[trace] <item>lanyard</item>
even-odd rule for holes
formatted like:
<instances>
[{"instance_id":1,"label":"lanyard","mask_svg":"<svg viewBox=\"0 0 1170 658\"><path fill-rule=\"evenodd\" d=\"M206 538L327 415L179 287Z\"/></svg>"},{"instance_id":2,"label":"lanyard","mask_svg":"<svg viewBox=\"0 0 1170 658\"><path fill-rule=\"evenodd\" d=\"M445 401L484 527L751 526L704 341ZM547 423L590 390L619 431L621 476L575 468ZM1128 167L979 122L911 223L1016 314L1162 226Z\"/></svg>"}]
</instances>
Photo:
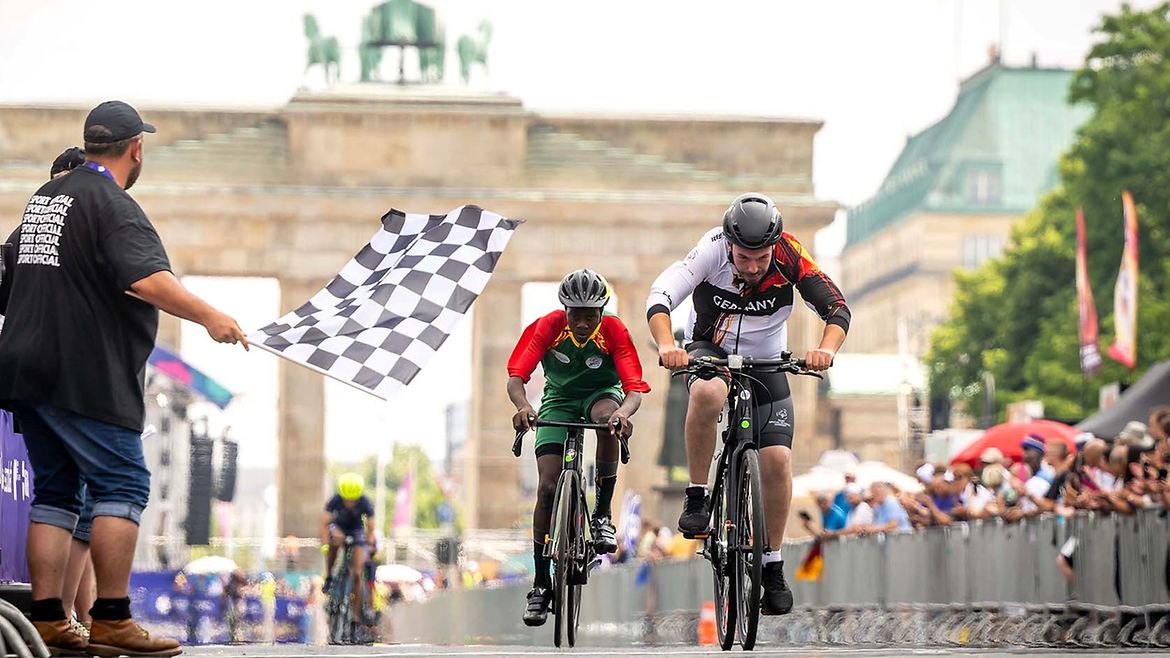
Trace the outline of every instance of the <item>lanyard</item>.
<instances>
[{"instance_id":1,"label":"lanyard","mask_svg":"<svg viewBox=\"0 0 1170 658\"><path fill-rule=\"evenodd\" d=\"M88 162L88 161L81 165L104 175L112 181L116 183L116 180L113 174L104 166L94 162Z\"/></svg>"}]
</instances>

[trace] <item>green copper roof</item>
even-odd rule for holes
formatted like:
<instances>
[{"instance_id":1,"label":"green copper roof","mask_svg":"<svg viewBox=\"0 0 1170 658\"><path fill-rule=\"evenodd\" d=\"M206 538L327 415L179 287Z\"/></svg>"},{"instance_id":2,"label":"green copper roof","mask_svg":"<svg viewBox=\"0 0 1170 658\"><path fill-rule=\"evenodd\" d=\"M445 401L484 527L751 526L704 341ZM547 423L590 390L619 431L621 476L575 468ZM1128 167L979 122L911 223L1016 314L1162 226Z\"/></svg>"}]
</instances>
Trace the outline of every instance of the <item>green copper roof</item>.
<instances>
[{"instance_id":1,"label":"green copper roof","mask_svg":"<svg viewBox=\"0 0 1170 658\"><path fill-rule=\"evenodd\" d=\"M1088 118L1091 109L1066 103L1073 72L1059 69L1009 68L995 63L963 81L954 107L945 118L909 139L875 196L848 212L847 246L859 243L916 211L963 213L1022 213L1033 207L1041 195L1058 184L1057 166L1060 155L1072 144L1076 128Z\"/></svg>"}]
</instances>

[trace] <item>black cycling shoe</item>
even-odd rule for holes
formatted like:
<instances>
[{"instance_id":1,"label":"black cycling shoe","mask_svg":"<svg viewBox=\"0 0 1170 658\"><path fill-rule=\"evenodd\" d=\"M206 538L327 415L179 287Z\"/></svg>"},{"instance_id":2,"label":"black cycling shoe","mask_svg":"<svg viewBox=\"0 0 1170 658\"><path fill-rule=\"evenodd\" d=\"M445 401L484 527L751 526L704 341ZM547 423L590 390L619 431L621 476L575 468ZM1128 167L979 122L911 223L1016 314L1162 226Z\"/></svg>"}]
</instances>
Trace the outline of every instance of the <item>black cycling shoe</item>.
<instances>
[{"instance_id":1,"label":"black cycling shoe","mask_svg":"<svg viewBox=\"0 0 1170 658\"><path fill-rule=\"evenodd\" d=\"M686 538L691 539L708 534L710 521L710 500L703 487L699 486L695 486L686 488L686 497L683 511L679 518L678 529Z\"/></svg>"},{"instance_id":2,"label":"black cycling shoe","mask_svg":"<svg viewBox=\"0 0 1170 658\"><path fill-rule=\"evenodd\" d=\"M527 595L527 607L522 619L526 626L540 626L545 623L551 603L552 593L550 589L541 587L534 587Z\"/></svg>"},{"instance_id":3,"label":"black cycling shoe","mask_svg":"<svg viewBox=\"0 0 1170 658\"><path fill-rule=\"evenodd\" d=\"M603 554L616 552L617 548L616 533L615 528L609 516L593 517L591 524L591 530L597 552Z\"/></svg>"},{"instance_id":4,"label":"black cycling shoe","mask_svg":"<svg viewBox=\"0 0 1170 658\"><path fill-rule=\"evenodd\" d=\"M763 594L761 604L761 614L766 615L781 615L789 613L793 606L793 595L786 582L783 570L783 560L763 565Z\"/></svg>"}]
</instances>

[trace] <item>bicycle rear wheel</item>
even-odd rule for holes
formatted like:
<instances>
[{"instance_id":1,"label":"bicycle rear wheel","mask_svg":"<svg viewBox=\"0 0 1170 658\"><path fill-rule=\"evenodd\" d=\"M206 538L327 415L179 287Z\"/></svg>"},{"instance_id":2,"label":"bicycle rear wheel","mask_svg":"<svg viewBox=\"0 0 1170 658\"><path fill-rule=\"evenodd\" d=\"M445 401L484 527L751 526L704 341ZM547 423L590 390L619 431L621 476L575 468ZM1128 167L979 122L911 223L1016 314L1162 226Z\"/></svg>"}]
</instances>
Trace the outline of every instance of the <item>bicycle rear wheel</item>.
<instances>
[{"instance_id":1,"label":"bicycle rear wheel","mask_svg":"<svg viewBox=\"0 0 1170 658\"><path fill-rule=\"evenodd\" d=\"M736 558L738 581L738 614L741 643L745 651L754 648L758 627L762 586L762 569L763 549L766 542L766 533L758 455L754 449L742 452L737 479L738 491L736 498Z\"/></svg>"},{"instance_id":2,"label":"bicycle rear wheel","mask_svg":"<svg viewBox=\"0 0 1170 658\"><path fill-rule=\"evenodd\" d=\"M730 650L734 644L736 628L737 599L733 557L730 551L732 535L732 529L727 522L731 504L726 495L727 487L717 486L712 503L712 529L706 540L708 555L713 570L716 628L719 643L723 650Z\"/></svg>"},{"instance_id":3,"label":"bicycle rear wheel","mask_svg":"<svg viewBox=\"0 0 1170 658\"><path fill-rule=\"evenodd\" d=\"M552 612L554 616L554 645L561 648L566 628L569 623L567 618L570 611L567 601L571 587L573 542L571 529L573 524L573 510L576 494L573 479L562 474L554 502L552 523L553 553L553 575L554 587Z\"/></svg>"}]
</instances>

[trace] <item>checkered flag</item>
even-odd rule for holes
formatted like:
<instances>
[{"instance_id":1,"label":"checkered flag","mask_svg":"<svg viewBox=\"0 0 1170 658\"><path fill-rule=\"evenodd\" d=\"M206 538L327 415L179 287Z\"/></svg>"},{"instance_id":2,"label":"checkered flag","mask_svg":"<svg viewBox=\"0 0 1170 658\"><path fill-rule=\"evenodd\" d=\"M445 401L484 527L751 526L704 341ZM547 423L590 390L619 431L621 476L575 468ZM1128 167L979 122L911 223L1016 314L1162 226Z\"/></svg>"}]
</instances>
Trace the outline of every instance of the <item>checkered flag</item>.
<instances>
[{"instance_id":1,"label":"checkered flag","mask_svg":"<svg viewBox=\"0 0 1170 658\"><path fill-rule=\"evenodd\" d=\"M468 204L441 215L414 214L393 210L382 217L382 228L325 288L296 310L249 336L251 343L385 399L412 380L449 335L485 287L519 220L512 220Z\"/></svg>"}]
</instances>

